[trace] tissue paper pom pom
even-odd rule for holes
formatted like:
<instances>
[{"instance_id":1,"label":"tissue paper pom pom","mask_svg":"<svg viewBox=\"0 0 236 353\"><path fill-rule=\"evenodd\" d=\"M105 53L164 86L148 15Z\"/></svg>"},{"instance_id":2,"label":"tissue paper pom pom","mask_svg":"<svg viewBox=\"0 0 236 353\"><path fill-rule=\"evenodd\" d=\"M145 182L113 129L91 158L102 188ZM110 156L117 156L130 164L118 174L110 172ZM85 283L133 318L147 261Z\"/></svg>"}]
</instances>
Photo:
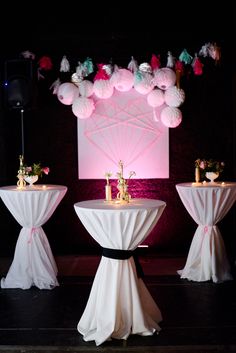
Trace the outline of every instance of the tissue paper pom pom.
<instances>
[{"instance_id":1,"label":"tissue paper pom pom","mask_svg":"<svg viewBox=\"0 0 236 353\"><path fill-rule=\"evenodd\" d=\"M99 98L104 99L110 98L113 94L113 90L114 90L112 83L108 80L104 80L100 79L94 82L93 89L94 94Z\"/></svg>"},{"instance_id":2,"label":"tissue paper pom pom","mask_svg":"<svg viewBox=\"0 0 236 353\"><path fill-rule=\"evenodd\" d=\"M87 80L82 80L84 81L80 82L78 88L79 86L79 92L82 97L90 97L93 93L93 83L91 81Z\"/></svg>"},{"instance_id":3,"label":"tissue paper pom pom","mask_svg":"<svg viewBox=\"0 0 236 353\"><path fill-rule=\"evenodd\" d=\"M166 104L172 107L178 107L184 102L185 98L185 93L182 89L175 86L172 86L165 91L164 97Z\"/></svg>"},{"instance_id":4,"label":"tissue paper pom pom","mask_svg":"<svg viewBox=\"0 0 236 353\"><path fill-rule=\"evenodd\" d=\"M158 89L154 89L148 94L147 99L148 104L152 107L157 107L161 106L164 102L164 94L162 90Z\"/></svg>"},{"instance_id":5,"label":"tissue paper pom pom","mask_svg":"<svg viewBox=\"0 0 236 353\"><path fill-rule=\"evenodd\" d=\"M141 94L145 95L152 91L154 87L153 78L151 74L147 73L145 73L141 80L137 79L134 83L134 89Z\"/></svg>"},{"instance_id":6,"label":"tissue paper pom pom","mask_svg":"<svg viewBox=\"0 0 236 353\"><path fill-rule=\"evenodd\" d=\"M154 81L158 88L165 90L172 86L174 86L176 81L176 75L174 71L172 69L168 68L161 68L156 71L154 75Z\"/></svg>"},{"instance_id":7,"label":"tissue paper pom pom","mask_svg":"<svg viewBox=\"0 0 236 353\"><path fill-rule=\"evenodd\" d=\"M181 123L182 119L182 115L181 111L177 108L168 106L163 109L161 113L161 120L164 125L171 128L175 128L176 127Z\"/></svg>"},{"instance_id":8,"label":"tissue paper pom pom","mask_svg":"<svg viewBox=\"0 0 236 353\"><path fill-rule=\"evenodd\" d=\"M79 97L75 99L72 105L72 111L76 117L77 117L81 119L85 119L90 117L95 107L94 105L94 101L91 98Z\"/></svg>"},{"instance_id":9,"label":"tissue paper pom pom","mask_svg":"<svg viewBox=\"0 0 236 353\"><path fill-rule=\"evenodd\" d=\"M79 93L78 90L77 86L72 83L63 83L58 87L57 96L60 102L66 105L70 105L74 102L73 101L78 94Z\"/></svg>"},{"instance_id":10,"label":"tissue paper pom pom","mask_svg":"<svg viewBox=\"0 0 236 353\"><path fill-rule=\"evenodd\" d=\"M145 73L150 73L151 75L152 71L152 68L150 64L148 63L143 63L139 65L139 70Z\"/></svg>"},{"instance_id":11,"label":"tissue paper pom pom","mask_svg":"<svg viewBox=\"0 0 236 353\"><path fill-rule=\"evenodd\" d=\"M129 91L133 86L134 82L134 78L133 73L126 69L120 69L116 71L115 71L112 76L110 80L111 82L117 90L122 92Z\"/></svg>"}]
</instances>

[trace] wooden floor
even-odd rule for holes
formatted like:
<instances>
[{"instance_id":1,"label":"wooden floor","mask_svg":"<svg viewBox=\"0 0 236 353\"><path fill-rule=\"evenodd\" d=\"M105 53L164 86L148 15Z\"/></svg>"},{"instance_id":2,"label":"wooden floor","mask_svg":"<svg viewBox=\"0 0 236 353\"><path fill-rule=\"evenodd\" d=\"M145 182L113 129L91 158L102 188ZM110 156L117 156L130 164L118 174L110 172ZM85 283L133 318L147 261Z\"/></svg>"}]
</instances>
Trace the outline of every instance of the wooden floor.
<instances>
[{"instance_id":1,"label":"wooden floor","mask_svg":"<svg viewBox=\"0 0 236 353\"><path fill-rule=\"evenodd\" d=\"M214 352L236 352L236 280L219 284L215 284L211 282L199 283L180 279L176 271L182 268L186 259L182 257L161 256L163 257L147 256L141 257L140 261L145 274L144 281L162 313L163 321L160 325L162 329L159 335L144 337L133 335L126 340L112 340L97 347L94 342L85 342L76 329L79 320L85 307L100 258L96 256L66 256L56 258L59 270L59 278L60 286L51 290L40 290L33 286L30 290L12 289L0 289L0 352L9 353L32 353L41 352L48 353L55 352L59 353L72 352L143 352L147 353L158 352L199 352L203 353ZM0 259L0 270L1 276L5 274L12 259Z\"/></svg>"}]
</instances>

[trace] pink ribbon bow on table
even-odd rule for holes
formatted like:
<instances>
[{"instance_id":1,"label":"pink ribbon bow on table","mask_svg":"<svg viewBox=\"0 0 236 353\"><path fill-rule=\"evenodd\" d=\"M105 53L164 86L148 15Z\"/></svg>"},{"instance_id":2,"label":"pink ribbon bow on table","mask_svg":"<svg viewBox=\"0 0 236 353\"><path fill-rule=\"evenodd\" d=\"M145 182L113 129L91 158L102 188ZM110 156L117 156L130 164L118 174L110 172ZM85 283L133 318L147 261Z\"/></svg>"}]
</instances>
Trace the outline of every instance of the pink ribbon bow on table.
<instances>
[{"instance_id":1,"label":"pink ribbon bow on table","mask_svg":"<svg viewBox=\"0 0 236 353\"><path fill-rule=\"evenodd\" d=\"M28 242L30 244L32 241L32 236L35 231L37 228L36 227L32 227L30 230Z\"/></svg>"}]
</instances>

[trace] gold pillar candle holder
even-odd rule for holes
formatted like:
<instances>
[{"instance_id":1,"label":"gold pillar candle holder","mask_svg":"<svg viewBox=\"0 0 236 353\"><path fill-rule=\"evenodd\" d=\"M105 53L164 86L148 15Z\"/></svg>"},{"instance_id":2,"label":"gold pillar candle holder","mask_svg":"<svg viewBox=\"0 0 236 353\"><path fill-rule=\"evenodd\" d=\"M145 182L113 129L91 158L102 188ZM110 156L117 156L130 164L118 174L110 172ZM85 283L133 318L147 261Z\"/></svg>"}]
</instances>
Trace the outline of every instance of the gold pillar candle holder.
<instances>
[{"instance_id":1,"label":"gold pillar candle holder","mask_svg":"<svg viewBox=\"0 0 236 353\"><path fill-rule=\"evenodd\" d=\"M19 156L20 164L17 176L18 179L17 184L17 188L20 189L25 188L26 184L25 179L24 181L25 174L24 159L23 155L21 155Z\"/></svg>"},{"instance_id":2,"label":"gold pillar candle holder","mask_svg":"<svg viewBox=\"0 0 236 353\"><path fill-rule=\"evenodd\" d=\"M105 197L106 201L112 201L112 198L111 185L106 185L105 188Z\"/></svg>"},{"instance_id":3,"label":"gold pillar candle holder","mask_svg":"<svg viewBox=\"0 0 236 353\"><path fill-rule=\"evenodd\" d=\"M200 178L201 180L200 173L200 169L201 168L197 167L195 169L195 181L196 183L200 183Z\"/></svg>"},{"instance_id":4,"label":"gold pillar candle holder","mask_svg":"<svg viewBox=\"0 0 236 353\"><path fill-rule=\"evenodd\" d=\"M112 201L112 195L111 186L109 182L110 177L112 176L112 172L106 172L105 175L107 183L105 186L105 200L109 202Z\"/></svg>"}]
</instances>

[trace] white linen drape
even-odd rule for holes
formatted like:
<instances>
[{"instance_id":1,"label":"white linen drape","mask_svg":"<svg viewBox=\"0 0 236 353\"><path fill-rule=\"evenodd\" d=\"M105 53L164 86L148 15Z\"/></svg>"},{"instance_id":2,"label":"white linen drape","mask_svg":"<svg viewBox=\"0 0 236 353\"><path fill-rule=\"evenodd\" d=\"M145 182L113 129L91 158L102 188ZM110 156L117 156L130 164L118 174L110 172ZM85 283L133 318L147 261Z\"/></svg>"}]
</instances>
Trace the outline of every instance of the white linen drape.
<instances>
[{"instance_id":1,"label":"white linen drape","mask_svg":"<svg viewBox=\"0 0 236 353\"><path fill-rule=\"evenodd\" d=\"M44 231L41 226L47 222L64 196L67 190L66 186L48 186L44 188L38 185L33 188L26 187L25 189L19 190L14 186L10 187L4 187L0 188L0 197L13 216L22 227L16 245L13 261L7 274L6 278L1 278L1 288L16 288L29 289L33 284L41 289L51 289L59 285L57 279L57 268L48 240Z\"/></svg>"},{"instance_id":2,"label":"white linen drape","mask_svg":"<svg viewBox=\"0 0 236 353\"><path fill-rule=\"evenodd\" d=\"M211 280L216 283L231 280L230 268L226 253L224 242L218 226L216 224L223 219L234 203L236 199L236 183L228 183L224 185L215 183L211 185L195 187L190 183L185 183L181 184L177 184L176 188L181 199L186 209L194 220L199 225L194 235L190 248L185 266L182 270L177 272L184 278L195 281L206 281Z\"/></svg>"},{"instance_id":3,"label":"white linen drape","mask_svg":"<svg viewBox=\"0 0 236 353\"><path fill-rule=\"evenodd\" d=\"M82 334L85 341L95 340L97 346L111 338L126 339L130 334L151 335L155 332L161 331L158 323L163 319L160 311L146 287L142 279L137 277L135 265L133 257L127 260L120 260L108 258L103 256L101 260L96 274L85 310L78 324L78 331ZM103 247L112 249L129 250L134 250L145 239L156 224L162 213L166 205L163 201L139 199L133 199L129 205L121 205L112 203L108 204L104 203L103 200L86 201L75 204L75 210L82 223L93 238Z\"/></svg>"}]
</instances>

